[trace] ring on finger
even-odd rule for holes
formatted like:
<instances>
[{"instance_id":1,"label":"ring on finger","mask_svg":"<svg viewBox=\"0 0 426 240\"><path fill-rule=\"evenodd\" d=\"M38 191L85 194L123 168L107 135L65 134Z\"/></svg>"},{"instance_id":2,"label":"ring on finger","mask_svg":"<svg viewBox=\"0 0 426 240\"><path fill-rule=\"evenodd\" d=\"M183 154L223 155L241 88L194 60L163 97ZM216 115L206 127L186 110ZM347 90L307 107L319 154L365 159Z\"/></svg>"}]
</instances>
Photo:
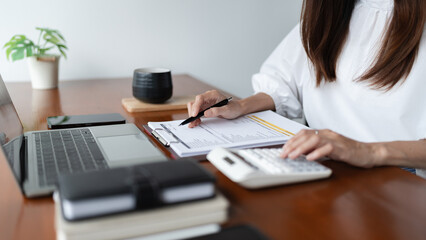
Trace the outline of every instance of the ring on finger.
<instances>
[{"instance_id":1,"label":"ring on finger","mask_svg":"<svg viewBox=\"0 0 426 240\"><path fill-rule=\"evenodd\" d=\"M314 134L315 132L315 135L317 135L319 134L318 130L315 130Z\"/></svg>"}]
</instances>

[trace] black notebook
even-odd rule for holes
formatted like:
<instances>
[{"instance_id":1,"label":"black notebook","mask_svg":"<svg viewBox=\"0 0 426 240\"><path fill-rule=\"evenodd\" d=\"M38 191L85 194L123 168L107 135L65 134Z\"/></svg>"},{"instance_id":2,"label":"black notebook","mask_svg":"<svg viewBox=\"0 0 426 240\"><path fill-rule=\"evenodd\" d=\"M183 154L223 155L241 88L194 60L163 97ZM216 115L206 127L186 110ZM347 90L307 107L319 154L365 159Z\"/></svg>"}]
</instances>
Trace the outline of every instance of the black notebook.
<instances>
[{"instance_id":1,"label":"black notebook","mask_svg":"<svg viewBox=\"0 0 426 240\"><path fill-rule=\"evenodd\" d=\"M210 198L215 196L215 179L213 175L197 163L187 160L181 160L177 161L172 161L151 163L129 167L110 169L102 171L82 173L78 174L60 176L58 180L58 190L61 201L62 209L64 218L68 220L76 220L129 211L148 209L173 204L203 199Z\"/></svg>"}]
</instances>

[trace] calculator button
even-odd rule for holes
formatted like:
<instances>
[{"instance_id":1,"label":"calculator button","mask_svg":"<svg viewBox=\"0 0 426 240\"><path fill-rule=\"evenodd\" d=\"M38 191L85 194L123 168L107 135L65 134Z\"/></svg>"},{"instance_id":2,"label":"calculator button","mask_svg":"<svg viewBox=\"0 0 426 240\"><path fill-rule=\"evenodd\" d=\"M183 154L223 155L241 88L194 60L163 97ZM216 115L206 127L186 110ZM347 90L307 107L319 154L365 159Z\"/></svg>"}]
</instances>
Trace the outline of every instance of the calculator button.
<instances>
[{"instance_id":1,"label":"calculator button","mask_svg":"<svg viewBox=\"0 0 426 240\"><path fill-rule=\"evenodd\" d=\"M305 159L305 156L301 156L293 160L289 158L283 159L279 157L282 150L281 148L264 148L262 149L249 149L239 150L238 153L242 156L248 161L263 171L273 174L278 174L286 172L290 173L295 172L299 173L304 172L308 173L326 171L327 169L320 164L316 162L309 161Z\"/></svg>"}]
</instances>

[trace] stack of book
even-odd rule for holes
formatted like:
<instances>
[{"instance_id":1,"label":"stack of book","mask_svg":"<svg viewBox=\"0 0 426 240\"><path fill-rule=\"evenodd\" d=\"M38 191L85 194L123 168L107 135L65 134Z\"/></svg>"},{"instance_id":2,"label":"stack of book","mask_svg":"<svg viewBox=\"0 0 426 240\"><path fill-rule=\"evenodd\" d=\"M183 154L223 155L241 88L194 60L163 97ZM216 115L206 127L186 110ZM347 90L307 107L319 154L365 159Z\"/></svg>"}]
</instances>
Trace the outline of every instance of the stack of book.
<instances>
[{"instance_id":1,"label":"stack of book","mask_svg":"<svg viewBox=\"0 0 426 240\"><path fill-rule=\"evenodd\" d=\"M138 239L148 240L175 239L184 239L214 233L220 231L220 224L226 221L229 203L221 194L216 192L213 176L203 168L193 161L178 161L160 162L131 167L107 170L100 172L84 173L76 175L67 175L59 178L58 189L54 196L55 204L55 219L57 239Z\"/></svg>"}]
</instances>

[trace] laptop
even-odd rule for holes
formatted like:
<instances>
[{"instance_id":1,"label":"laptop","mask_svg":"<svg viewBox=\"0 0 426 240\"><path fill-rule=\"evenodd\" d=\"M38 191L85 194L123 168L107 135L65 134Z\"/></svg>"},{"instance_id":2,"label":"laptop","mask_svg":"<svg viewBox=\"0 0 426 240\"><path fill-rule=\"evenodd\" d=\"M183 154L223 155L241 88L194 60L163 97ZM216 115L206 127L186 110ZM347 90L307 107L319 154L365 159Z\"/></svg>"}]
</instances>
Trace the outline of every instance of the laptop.
<instances>
[{"instance_id":1,"label":"laptop","mask_svg":"<svg viewBox=\"0 0 426 240\"><path fill-rule=\"evenodd\" d=\"M56 130L23 132L23 127L3 80L0 75L0 149L14 174L23 194L28 197L33 197L50 195L54 191L58 174L70 174L78 172L93 171L157 161L167 161L167 159L134 124L124 124Z\"/></svg>"}]
</instances>

